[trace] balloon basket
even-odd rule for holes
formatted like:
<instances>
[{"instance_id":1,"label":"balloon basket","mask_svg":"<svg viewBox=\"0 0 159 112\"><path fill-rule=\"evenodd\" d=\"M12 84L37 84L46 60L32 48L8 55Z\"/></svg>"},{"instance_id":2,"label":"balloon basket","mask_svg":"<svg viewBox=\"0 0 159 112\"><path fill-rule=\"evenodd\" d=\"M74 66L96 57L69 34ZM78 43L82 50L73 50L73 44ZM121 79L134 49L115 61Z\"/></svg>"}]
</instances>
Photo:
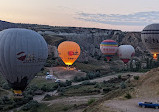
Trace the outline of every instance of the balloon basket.
<instances>
[{"instance_id":1,"label":"balloon basket","mask_svg":"<svg viewBox=\"0 0 159 112\"><path fill-rule=\"evenodd\" d=\"M20 99L24 97L21 90L13 90L15 100L16 99Z\"/></svg>"}]
</instances>

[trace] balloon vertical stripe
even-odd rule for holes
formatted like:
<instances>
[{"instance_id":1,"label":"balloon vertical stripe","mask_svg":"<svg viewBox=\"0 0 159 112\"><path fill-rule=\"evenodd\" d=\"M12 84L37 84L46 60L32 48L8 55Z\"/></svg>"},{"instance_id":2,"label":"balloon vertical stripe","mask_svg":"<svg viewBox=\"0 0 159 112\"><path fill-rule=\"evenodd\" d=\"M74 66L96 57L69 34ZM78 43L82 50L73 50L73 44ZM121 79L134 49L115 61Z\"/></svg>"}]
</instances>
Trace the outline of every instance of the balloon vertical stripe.
<instances>
[{"instance_id":1,"label":"balloon vertical stripe","mask_svg":"<svg viewBox=\"0 0 159 112\"><path fill-rule=\"evenodd\" d=\"M43 66L47 58L48 54L48 49L47 44L41 35L32 30L16 28L10 28L12 29L7 29L0 32L0 70L5 79L6 79L11 87L15 90L19 90L23 91L29 83L33 78L36 73L40 71L40 70Z\"/></svg>"}]
</instances>

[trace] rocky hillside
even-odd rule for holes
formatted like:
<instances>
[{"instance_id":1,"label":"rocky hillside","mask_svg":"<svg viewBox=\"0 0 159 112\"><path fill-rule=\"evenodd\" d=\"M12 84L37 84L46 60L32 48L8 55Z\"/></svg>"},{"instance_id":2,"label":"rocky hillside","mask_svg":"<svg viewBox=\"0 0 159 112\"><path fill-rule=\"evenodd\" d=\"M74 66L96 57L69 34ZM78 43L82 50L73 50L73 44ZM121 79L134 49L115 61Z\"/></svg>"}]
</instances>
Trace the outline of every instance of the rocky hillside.
<instances>
[{"instance_id":1,"label":"rocky hillside","mask_svg":"<svg viewBox=\"0 0 159 112\"><path fill-rule=\"evenodd\" d=\"M0 21L0 30L6 29L9 28L25 28L34 30L43 35L47 42L50 46L49 47L50 55L54 54L54 57L57 57L57 48L58 46L62 41L69 40L77 42L80 46L82 51L80 58L79 57L78 61L86 61L94 59L99 59L102 57L104 57L101 52L99 48L99 45L103 40L108 39L112 39L117 41L119 45L126 44L128 44L133 45L136 51L136 55L139 59L143 59L145 56L149 54L148 52L143 45L141 41L140 32L123 32L119 30L113 30L103 29L91 28L71 27L65 27L49 26L45 25L27 24L13 23L2 21Z\"/></svg>"},{"instance_id":2,"label":"rocky hillside","mask_svg":"<svg viewBox=\"0 0 159 112\"><path fill-rule=\"evenodd\" d=\"M88 28L64 28L62 26L58 32L52 31L43 31L39 29L41 31L37 31L41 34L46 38L46 41L48 38L48 43L54 46L58 47L59 43L60 43L63 41L68 40L77 42L80 46L82 50L82 52L80 58L77 60L82 61L91 60L92 58L99 59L101 56L102 58L104 57L101 52L100 50L100 46L99 46L102 41L106 39L112 39L117 41L119 45L128 44L134 46L136 52L135 56L140 59L144 59L145 57L150 55L148 51L146 49L141 40L141 33L139 32L123 32L119 30L113 30ZM56 28L55 28L56 30L58 29ZM67 30L69 29L70 31ZM62 32L59 32L60 31ZM64 32L65 31L67 32Z\"/></svg>"},{"instance_id":3,"label":"rocky hillside","mask_svg":"<svg viewBox=\"0 0 159 112\"><path fill-rule=\"evenodd\" d=\"M159 101L158 96L159 98L159 68L154 68L156 69L152 69L148 72L141 74L140 72L139 76L138 74L139 78L138 80L134 80L134 78L131 78L126 85L127 85L126 89L120 89L109 93L85 109L84 112L123 112L158 112L158 110L157 109L145 108L145 109L138 106L138 102L149 102L158 103ZM126 98L125 95L129 93L131 96L131 98Z\"/></svg>"}]
</instances>

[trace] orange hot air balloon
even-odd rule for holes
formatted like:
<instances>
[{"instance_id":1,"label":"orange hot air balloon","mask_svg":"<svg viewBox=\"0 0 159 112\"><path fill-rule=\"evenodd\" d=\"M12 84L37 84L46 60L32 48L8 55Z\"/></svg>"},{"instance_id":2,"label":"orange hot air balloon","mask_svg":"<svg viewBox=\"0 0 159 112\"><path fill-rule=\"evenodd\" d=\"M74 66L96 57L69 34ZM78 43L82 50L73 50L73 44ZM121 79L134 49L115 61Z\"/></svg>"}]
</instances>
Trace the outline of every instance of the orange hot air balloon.
<instances>
[{"instance_id":1,"label":"orange hot air balloon","mask_svg":"<svg viewBox=\"0 0 159 112\"><path fill-rule=\"evenodd\" d=\"M71 65L76 61L80 54L80 46L75 42L69 41L65 41L61 43L58 47L58 53L60 57L66 65Z\"/></svg>"}]
</instances>

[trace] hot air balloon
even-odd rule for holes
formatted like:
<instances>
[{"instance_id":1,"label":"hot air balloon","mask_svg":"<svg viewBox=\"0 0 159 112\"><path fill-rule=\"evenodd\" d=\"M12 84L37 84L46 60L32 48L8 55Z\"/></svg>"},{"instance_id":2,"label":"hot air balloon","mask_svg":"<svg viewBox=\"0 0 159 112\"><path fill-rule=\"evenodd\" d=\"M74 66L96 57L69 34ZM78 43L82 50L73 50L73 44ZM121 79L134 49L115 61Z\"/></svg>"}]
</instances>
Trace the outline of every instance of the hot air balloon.
<instances>
[{"instance_id":1,"label":"hot air balloon","mask_svg":"<svg viewBox=\"0 0 159 112\"><path fill-rule=\"evenodd\" d=\"M118 49L118 55L119 57L125 64L128 63L131 58L135 55L135 51L133 46L129 45L120 45Z\"/></svg>"},{"instance_id":2,"label":"hot air balloon","mask_svg":"<svg viewBox=\"0 0 159 112\"><path fill-rule=\"evenodd\" d=\"M117 51L118 47L118 45L116 41L112 40L105 40L101 42L100 47L101 52L105 55L108 61L112 58L111 57L115 55Z\"/></svg>"},{"instance_id":3,"label":"hot air balloon","mask_svg":"<svg viewBox=\"0 0 159 112\"><path fill-rule=\"evenodd\" d=\"M153 57L156 61L157 60L157 56L159 53L159 23L157 24L151 24L145 27L141 33L141 38L143 43L150 52L152 55L153 53Z\"/></svg>"},{"instance_id":4,"label":"hot air balloon","mask_svg":"<svg viewBox=\"0 0 159 112\"><path fill-rule=\"evenodd\" d=\"M27 86L32 79L33 79L35 74L40 71L44 64L47 58L48 54L48 49L47 44L42 36L34 31L26 29L14 28L10 28L12 29L7 29L0 32L0 70L2 74L7 81L9 85L12 87L15 94L16 95L22 95L22 91L24 91Z\"/></svg>"},{"instance_id":5,"label":"hot air balloon","mask_svg":"<svg viewBox=\"0 0 159 112\"><path fill-rule=\"evenodd\" d=\"M80 54L80 46L75 42L69 41L65 41L61 43L58 47L58 52L60 57L66 65L69 65L67 66L71 65L76 61Z\"/></svg>"}]
</instances>

